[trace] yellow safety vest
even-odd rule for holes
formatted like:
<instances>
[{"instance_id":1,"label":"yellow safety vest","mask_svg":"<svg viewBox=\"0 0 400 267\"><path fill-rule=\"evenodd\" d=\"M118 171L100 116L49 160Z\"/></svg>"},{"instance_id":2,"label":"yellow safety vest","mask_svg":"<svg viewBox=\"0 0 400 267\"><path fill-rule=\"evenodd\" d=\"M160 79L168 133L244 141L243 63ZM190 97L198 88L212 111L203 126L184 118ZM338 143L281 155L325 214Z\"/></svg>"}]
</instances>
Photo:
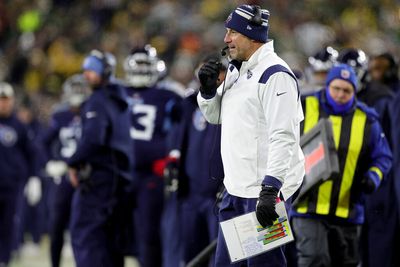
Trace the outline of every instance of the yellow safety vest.
<instances>
[{"instance_id":1,"label":"yellow safety vest","mask_svg":"<svg viewBox=\"0 0 400 267\"><path fill-rule=\"evenodd\" d=\"M362 176L367 170L369 165L368 160L367 153L369 137L371 126L367 118L367 114L359 108L354 109L354 111L343 116L333 115L327 115L321 107L318 98L314 96L305 97L304 111L305 109L305 118L302 127L302 134L307 132L315 126L320 118L328 118L332 121L333 134L336 148L338 153L339 165L339 177L332 177L310 192L305 199L296 206L296 212L301 213L308 213L346 218L352 217L354 199L361 194L358 186L353 187L353 184L360 182Z\"/></svg>"}]
</instances>

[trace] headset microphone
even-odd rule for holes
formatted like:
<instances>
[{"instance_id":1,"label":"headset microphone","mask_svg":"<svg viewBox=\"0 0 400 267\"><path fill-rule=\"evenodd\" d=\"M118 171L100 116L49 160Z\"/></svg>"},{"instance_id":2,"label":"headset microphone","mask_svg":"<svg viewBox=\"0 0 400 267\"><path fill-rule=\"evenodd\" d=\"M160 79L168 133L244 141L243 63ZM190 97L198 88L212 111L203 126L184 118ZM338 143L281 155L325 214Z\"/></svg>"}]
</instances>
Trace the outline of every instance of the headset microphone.
<instances>
[{"instance_id":1,"label":"headset microphone","mask_svg":"<svg viewBox=\"0 0 400 267\"><path fill-rule=\"evenodd\" d=\"M225 57L227 54L226 50L230 49L228 48L230 47L226 46L222 49L221 50L220 52L222 57Z\"/></svg>"}]
</instances>

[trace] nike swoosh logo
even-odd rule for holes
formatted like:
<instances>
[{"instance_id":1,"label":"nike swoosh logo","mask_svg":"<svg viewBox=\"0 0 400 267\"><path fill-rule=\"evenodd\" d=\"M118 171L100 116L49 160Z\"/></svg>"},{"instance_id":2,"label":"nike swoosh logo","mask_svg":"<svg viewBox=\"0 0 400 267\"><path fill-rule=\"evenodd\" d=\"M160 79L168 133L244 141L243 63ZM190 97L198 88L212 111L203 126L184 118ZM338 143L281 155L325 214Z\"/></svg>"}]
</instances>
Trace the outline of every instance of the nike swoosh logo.
<instances>
[{"instance_id":1,"label":"nike swoosh logo","mask_svg":"<svg viewBox=\"0 0 400 267\"><path fill-rule=\"evenodd\" d=\"M288 92L280 92L282 93L277 93L276 96L279 96L284 94Z\"/></svg>"}]
</instances>

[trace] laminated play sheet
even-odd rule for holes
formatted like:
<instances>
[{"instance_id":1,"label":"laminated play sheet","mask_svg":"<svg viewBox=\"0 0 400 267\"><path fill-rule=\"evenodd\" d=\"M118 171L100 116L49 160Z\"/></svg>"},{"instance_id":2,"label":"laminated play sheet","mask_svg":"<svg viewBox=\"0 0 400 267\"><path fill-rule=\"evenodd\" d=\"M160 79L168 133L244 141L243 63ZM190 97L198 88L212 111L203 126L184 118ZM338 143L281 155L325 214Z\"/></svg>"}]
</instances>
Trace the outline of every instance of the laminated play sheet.
<instances>
[{"instance_id":1,"label":"laminated play sheet","mask_svg":"<svg viewBox=\"0 0 400 267\"><path fill-rule=\"evenodd\" d=\"M263 228L259 223L254 212L242 215L220 223L225 240L229 253L232 262L236 262L242 260L255 256L285 244L294 240L284 203L279 201L276 205L276 212L278 213L279 217L274 223L273 225L267 228Z\"/></svg>"}]
</instances>

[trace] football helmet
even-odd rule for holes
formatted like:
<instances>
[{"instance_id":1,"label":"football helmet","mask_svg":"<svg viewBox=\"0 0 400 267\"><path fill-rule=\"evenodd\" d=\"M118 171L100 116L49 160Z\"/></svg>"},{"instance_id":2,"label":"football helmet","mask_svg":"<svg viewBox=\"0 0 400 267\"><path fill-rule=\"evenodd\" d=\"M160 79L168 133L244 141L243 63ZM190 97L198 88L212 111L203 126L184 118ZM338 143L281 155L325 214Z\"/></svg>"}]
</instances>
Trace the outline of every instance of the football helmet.
<instances>
[{"instance_id":1,"label":"football helmet","mask_svg":"<svg viewBox=\"0 0 400 267\"><path fill-rule=\"evenodd\" d=\"M125 79L128 84L134 87L149 87L155 84L158 80L163 71L165 71L165 64L163 65L164 62L161 62L157 56L157 52L155 48L148 44L142 47L132 50L131 54L125 59L124 63Z\"/></svg>"},{"instance_id":2,"label":"football helmet","mask_svg":"<svg viewBox=\"0 0 400 267\"><path fill-rule=\"evenodd\" d=\"M308 61L311 67L313 72L328 72L336 62L336 61L338 57L338 51L333 48L330 46L326 46L315 54L315 55L308 58Z\"/></svg>"},{"instance_id":3,"label":"football helmet","mask_svg":"<svg viewBox=\"0 0 400 267\"><path fill-rule=\"evenodd\" d=\"M348 48L340 52L340 53L337 60L341 63L344 63L351 66L354 70L357 75L359 82L363 82L367 72L368 68L368 58L364 51L360 49Z\"/></svg>"},{"instance_id":4,"label":"football helmet","mask_svg":"<svg viewBox=\"0 0 400 267\"><path fill-rule=\"evenodd\" d=\"M83 75L79 74L75 74L66 79L62 86L62 101L68 103L70 106L75 107L79 107L86 99L89 96L90 92L90 88L86 80Z\"/></svg>"}]
</instances>

